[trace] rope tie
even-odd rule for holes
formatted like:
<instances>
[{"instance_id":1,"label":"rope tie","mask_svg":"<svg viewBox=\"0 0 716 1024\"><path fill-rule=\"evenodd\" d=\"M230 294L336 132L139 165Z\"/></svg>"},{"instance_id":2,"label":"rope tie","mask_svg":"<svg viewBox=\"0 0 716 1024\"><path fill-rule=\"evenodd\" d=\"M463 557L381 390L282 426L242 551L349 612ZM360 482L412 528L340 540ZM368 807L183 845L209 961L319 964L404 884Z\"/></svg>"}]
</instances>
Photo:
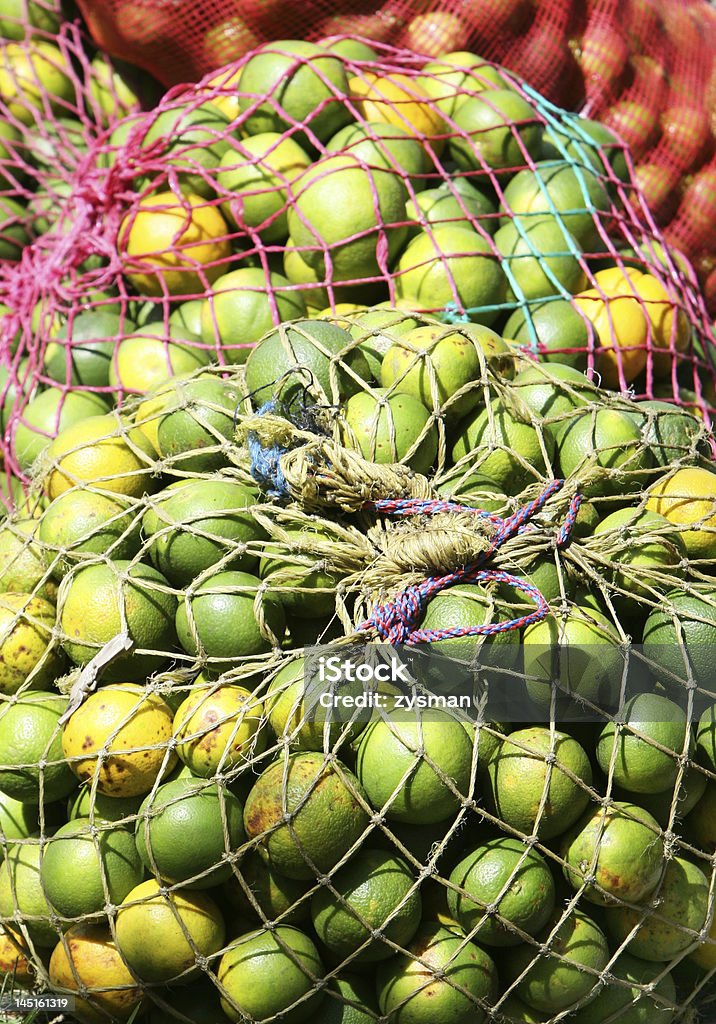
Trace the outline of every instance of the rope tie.
<instances>
[{"instance_id":1,"label":"rope tie","mask_svg":"<svg viewBox=\"0 0 716 1024\"><path fill-rule=\"evenodd\" d=\"M382 499L365 505L383 514L396 516L431 515L442 512L470 512L480 518L488 520L497 528L488 548L478 559L469 565L440 576L431 576L420 583L409 586L390 601L375 608L369 618L359 626L360 630L375 629L383 641L392 645L399 644L413 645L476 635L490 636L528 626L543 619L548 614L549 605L534 584L501 570L485 569L481 566L510 538L530 528L530 520L563 485L564 480L556 479L549 484L540 495L505 519L480 509L442 500ZM527 615L497 623L436 630L417 628L417 624L430 600L438 593L459 583L475 583L479 582L504 583L521 592L535 604L535 610ZM572 499L565 519L556 536L557 547L561 548L568 542L581 502L581 495L577 494Z\"/></svg>"}]
</instances>

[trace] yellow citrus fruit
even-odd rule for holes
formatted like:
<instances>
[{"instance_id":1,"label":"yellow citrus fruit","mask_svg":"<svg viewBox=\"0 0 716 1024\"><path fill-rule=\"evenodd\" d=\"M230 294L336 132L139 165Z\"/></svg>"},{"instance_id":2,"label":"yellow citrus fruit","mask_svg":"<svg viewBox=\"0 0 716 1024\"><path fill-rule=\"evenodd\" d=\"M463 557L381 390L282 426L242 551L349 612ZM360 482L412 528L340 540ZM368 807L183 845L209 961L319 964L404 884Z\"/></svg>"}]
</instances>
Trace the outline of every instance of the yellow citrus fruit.
<instances>
[{"instance_id":1,"label":"yellow citrus fruit","mask_svg":"<svg viewBox=\"0 0 716 1024\"><path fill-rule=\"evenodd\" d=\"M8 43L0 53L0 94L12 115L25 125L32 126L48 104L55 111L63 110L63 103L71 102L75 96L67 58L57 46L45 40L32 40L27 42Z\"/></svg>"},{"instance_id":2,"label":"yellow citrus fruit","mask_svg":"<svg viewBox=\"0 0 716 1024\"><path fill-rule=\"evenodd\" d=\"M5 927L0 927L0 979L9 976L19 985L28 984L34 982L34 976L28 959L29 951L24 941L20 935Z\"/></svg>"},{"instance_id":3,"label":"yellow citrus fruit","mask_svg":"<svg viewBox=\"0 0 716 1024\"><path fill-rule=\"evenodd\" d=\"M406 75L396 73L384 76L366 73L361 77L352 77L349 82L349 89L359 111L366 121L396 125L419 139L430 139L434 151L438 153L444 148L444 139L438 138L447 133L447 127L442 115L420 81Z\"/></svg>"},{"instance_id":4,"label":"yellow citrus fruit","mask_svg":"<svg viewBox=\"0 0 716 1024\"><path fill-rule=\"evenodd\" d=\"M713 559L716 555L716 474L703 467L685 467L657 481L650 490L646 508L664 516L673 524L687 528L680 534L688 553L693 558Z\"/></svg>"},{"instance_id":5,"label":"yellow citrus fruit","mask_svg":"<svg viewBox=\"0 0 716 1024\"><path fill-rule=\"evenodd\" d=\"M126 1021L142 1000L143 993L125 964L107 926L99 923L86 922L72 926L54 949L50 958L49 977L56 991L77 994L73 1015L83 1024L104 1024L110 1018Z\"/></svg>"},{"instance_id":6,"label":"yellow citrus fruit","mask_svg":"<svg viewBox=\"0 0 716 1024\"><path fill-rule=\"evenodd\" d=\"M63 666L63 657L56 647L51 646L52 632L56 617L55 607L42 598L27 594L5 593L0 595L0 695L12 695L26 684L36 689L49 689L57 676L61 674Z\"/></svg>"},{"instance_id":7,"label":"yellow citrus fruit","mask_svg":"<svg viewBox=\"0 0 716 1024\"><path fill-rule=\"evenodd\" d=\"M101 490L136 498L152 488L153 449L145 435L140 430L128 428L114 412L113 414L89 418L62 431L49 447L46 454L49 464L45 485L47 495L52 500L77 485L92 484Z\"/></svg>"},{"instance_id":8,"label":"yellow citrus fruit","mask_svg":"<svg viewBox=\"0 0 716 1024\"><path fill-rule=\"evenodd\" d=\"M573 301L577 308L592 325L599 345L596 355L596 367L605 386L615 389L621 388L620 371L623 375L624 382L628 384L636 378L647 364L647 320L639 299L629 294L623 294L618 297L606 297L595 288L584 291L574 296Z\"/></svg>"},{"instance_id":9,"label":"yellow citrus fruit","mask_svg":"<svg viewBox=\"0 0 716 1024\"><path fill-rule=\"evenodd\" d=\"M239 117L240 111L238 92L238 88L241 70L229 73L228 69L224 68L206 80L202 91L206 90L207 96L213 107L218 109L232 122Z\"/></svg>"},{"instance_id":10,"label":"yellow citrus fruit","mask_svg":"<svg viewBox=\"0 0 716 1024\"><path fill-rule=\"evenodd\" d=\"M168 744L172 736L172 711L157 694L148 693L140 686L132 684L116 684L103 687L89 696L67 721L62 735L62 748L74 774L83 781L97 780L97 790L105 795L120 797L135 796L149 792L160 774L168 774L176 764L177 756Z\"/></svg>"},{"instance_id":11,"label":"yellow citrus fruit","mask_svg":"<svg viewBox=\"0 0 716 1024\"><path fill-rule=\"evenodd\" d=\"M207 364L210 360L208 350L197 345L165 340L147 333L126 337L120 341L113 358L109 373L109 383L111 387L139 394L145 394L178 375L192 372Z\"/></svg>"},{"instance_id":12,"label":"yellow citrus fruit","mask_svg":"<svg viewBox=\"0 0 716 1024\"><path fill-rule=\"evenodd\" d=\"M634 267L611 267L595 273L594 278L599 290L603 292L610 297L616 297L620 295L630 295L634 293L633 283L643 276L643 272Z\"/></svg>"},{"instance_id":13,"label":"yellow citrus fruit","mask_svg":"<svg viewBox=\"0 0 716 1024\"><path fill-rule=\"evenodd\" d=\"M207 894L198 891L178 890L167 893L155 880L148 880L135 887L128 895L119 908L116 929L117 942L122 955L134 972L144 982L166 982L186 972L196 964L198 958L209 957L224 945L225 925L217 904Z\"/></svg>"},{"instance_id":14,"label":"yellow citrus fruit","mask_svg":"<svg viewBox=\"0 0 716 1024\"><path fill-rule=\"evenodd\" d=\"M658 352L653 355L654 372L660 376L669 376L673 359L671 352L684 352L688 347L691 335L688 319L684 310L678 306L676 297L669 294L662 282L652 275L644 274L634 280L635 290L643 301L645 312L651 324L652 344L658 349L666 350L663 354Z\"/></svg>"},{"instance_id":15,"label":"yellow citrus fruit","mask_svg":"<svg viewBox=\"0 0 716 1024\"><path fill-rule=\"evenodd\" d=\"M177 753L193 774L209 778L220 768L228 768L256 755L265 748L265 739L259 731L262 719L262 705L247 689L233 685L218 687L206 684L202 687L203 677L199 676L194 685L192 692L177 709L173 726L175 736L178 740Z\"/></svg>"},{"instance_id":16,"label":"yellow citrus fruit","mask_svg":"<svg viewBox=\"0 0 716 1024\"><path fill-rule=\"evenodd\" d=\"M231 252L227 224L219 211L195 194L183 195L181 203L172 192L159 192L141 199L122 221L118 238L119 251L127 278L140 294L152 296L204 293L210 284L224 272Z\"/></svg>"}]
</instances>

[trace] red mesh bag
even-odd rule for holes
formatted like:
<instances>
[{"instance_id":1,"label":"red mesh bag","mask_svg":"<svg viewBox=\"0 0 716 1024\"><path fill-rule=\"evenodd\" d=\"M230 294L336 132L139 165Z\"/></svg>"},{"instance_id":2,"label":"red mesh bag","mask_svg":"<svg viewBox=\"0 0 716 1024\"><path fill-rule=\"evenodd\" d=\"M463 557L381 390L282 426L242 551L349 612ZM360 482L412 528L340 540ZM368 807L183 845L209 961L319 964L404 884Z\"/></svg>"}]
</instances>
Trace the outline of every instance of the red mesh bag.
<instances>
[{"instance_id":1,"label":"red mesh bag","mask_svg":"<svg viewBox=\"0 0 716 1024\"><path fill-rule=\"evenodd\" d=\"M359 1L336 8L319 0L300 5L277 5L269 0L252 0L239 7L231 0L199 4L194 0L98 0L79 3L96 41L110 52L147 68L167 84L195 79L267 40L299 36L313 41L339 33L402 45L431 56L446 51L470 49L515 71L549 98L569 108L606 121L633 149L636 178L662 226L674 221L667 238L700 263L701 279L706 280L713 260L710 238L716 194L712 168L691 179L713 152L713 117L716 82L716 12L706 0L591 0L588 4L565 0L549 0L534 4L526 0L444 0L440 4L419 0Z\"/></svg>"},{"instance_id":2,"label":"red mesh bag","mask_svg":"<svg viewBox=\"0 0 716 1024\"><path fill-rule=\"evenodd\" d=\"M154 110L98 125L91 87L94 73L76 29L68 27L57 41L67 72L67 97L42 100L57 107L32 124L68 135L67 166L26 167L36 189L33 225L40 236L0 268L0 298L8 307L2 326L5 466L18 478L28 478L35 458L61 427L209 361L243 363L251 347L271 325L342 303L390 303L429 312L449 322L469 319L490 327L536 354L590 371L614 389L684 403L706 414L714 400L708 321L691 269L671 256L633 179L630 153L598 126L565 113L509 74L485 63L469 68L429 64L411 52L377 44L377 61L343 61L302 42L271 46L193 87L171 90ZM37 108L25 97L24 117L35 117Z\"/></svg>"}]
</instances>

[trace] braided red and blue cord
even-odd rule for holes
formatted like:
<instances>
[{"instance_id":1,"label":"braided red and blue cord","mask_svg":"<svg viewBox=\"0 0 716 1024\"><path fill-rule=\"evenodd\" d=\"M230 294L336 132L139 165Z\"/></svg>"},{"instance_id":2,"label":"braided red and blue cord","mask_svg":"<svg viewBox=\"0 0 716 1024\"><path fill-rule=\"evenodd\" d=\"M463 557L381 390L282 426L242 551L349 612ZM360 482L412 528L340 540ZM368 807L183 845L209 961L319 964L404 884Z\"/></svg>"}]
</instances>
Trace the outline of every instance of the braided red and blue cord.
<instances>
[{"instance_id":1,"label":"braided red and blue cord","mask_svg":"<svg viewBox=\"0 0 716 1024\"><path fill-rule=\"evenodd\" d=\"M434 515L443 512L469 512L492 523L496 528L489 547L476 562L441 576L433 576L402 591L391 601L376 607L369 618L358 627L362 630L375 629L382 640L388 643L413 645L476 635L488 636L525 627L543 619L549 612L548 603L534 584L501 570L480 568L496 552L507 539L525 531L530 520L563 485L564 480L556 479L551 482L540 495L506 519L479 509L444 500L382 499L365 506L385 514L397 516ZM492 582L505 583L524 593L536 606L533 612L515 619L475 626L444 629L419 629L417 625L428 603L436 594L459 583L473 583ZM557 547L562 547L568 542L581 502L581 495L575 495L572 499L565 519L556 536Z\"/></svg>"}]
</instances>

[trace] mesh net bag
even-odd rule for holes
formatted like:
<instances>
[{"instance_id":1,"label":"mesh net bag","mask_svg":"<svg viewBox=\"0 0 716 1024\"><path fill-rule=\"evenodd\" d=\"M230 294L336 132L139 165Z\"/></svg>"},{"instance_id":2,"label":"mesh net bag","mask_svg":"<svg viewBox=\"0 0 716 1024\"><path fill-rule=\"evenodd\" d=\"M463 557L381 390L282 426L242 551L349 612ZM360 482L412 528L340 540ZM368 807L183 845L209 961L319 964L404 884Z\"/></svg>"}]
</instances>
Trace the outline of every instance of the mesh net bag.
<instances>
[{"instance_id":1,"label":"mesh net bag","mask_svg":"<svg viewBox=\"0 0 716 1024\"><path fill-rule=\"evenodd\" d=\"M708 416L713 386L709 322L689 264L666 246L633 178L630 155L602 125L561 111L507 72L477 59L467 67L433 61L383 45L379 59L348 59L293 40L271 46L188 89L172 90L151 111L121 114L142 100L112 73L98 94L95 71L75 27L67 26L43 57L29 42L30 67L54 83L55 97L27 84L14 63L14 97L3 100L7 113L47 141L48 163L26 168L33 239L0 267L0 299L8 309L3 318L3 440L8 496L58 430L215 358L224 364L243 363L252 345L271 325L339 304L401 304L451 320L482 323L537 355L589 371L610 388L684 404Z\"/></svg>"},{"instance_id":2,"label":"mesh net bag","mask_svg":"<svg viewBox=\"0 0 716 1024\"><path fill-rule=\"evenodd\" d=\"M81 5L96 41L112 53L142 65L168 83L194 80L267 40L297 35L316 41L340 33L403 45L427 55L470 49L513 70L550 99L593 118L604 119L633 149L638 181L661 224L671 223L670 241L702 264L702 280L711 272L715 185L713 164L714 54L716 47L716 19L712 5L703 0L631 0L628 4L605 0L577 3L566 0L533 4L523 0L489 0L473 4L449 0L437 6L403 0L381 4L351 4L338 11L317 2L302 8L266 3L244 4L239 11L231 0L216 0L211 4L154 2L129 4L107 1Z\"/></svg>"},{"instance_id":3,"label":"mesh net bag","mask_svg":"<svg viewBox=\"0 0 716 1024\"><path fill-rule=\"evenodd\" d=\"M637 1011L667 1021L696 1014L714 972L713 788L715 783L713 664L716 480L704 421L682 409L618 395L557 364L535 363L482 324L443 324L428 313L361 311L282 324L262 338L244 365L206 366L94 420L92 432L67 428L40 458L26 506L1 528L0 921L7 992L53 991L79 1020L350 1020L422 1021L439 1012L450 1021L630 1020Z\"/></svg>"}]
</instances>

